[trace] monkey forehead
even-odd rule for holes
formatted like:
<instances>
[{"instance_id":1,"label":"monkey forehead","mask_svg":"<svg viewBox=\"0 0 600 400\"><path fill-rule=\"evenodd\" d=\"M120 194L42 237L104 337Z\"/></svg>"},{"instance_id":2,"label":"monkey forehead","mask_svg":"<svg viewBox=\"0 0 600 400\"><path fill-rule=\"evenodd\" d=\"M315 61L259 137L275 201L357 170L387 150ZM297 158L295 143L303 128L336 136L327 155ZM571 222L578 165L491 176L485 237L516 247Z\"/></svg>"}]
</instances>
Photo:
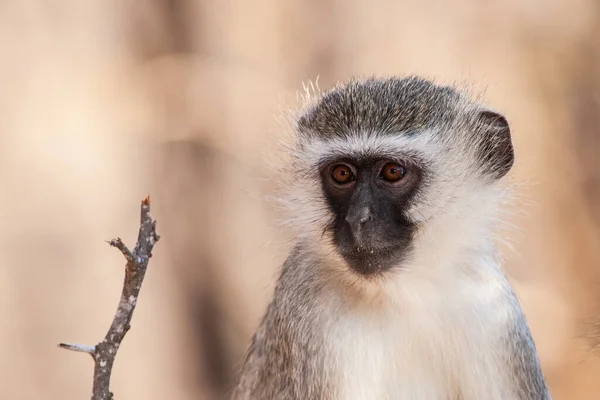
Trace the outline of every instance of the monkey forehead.
<instances>
[{"instance_id":1,"label":"monkey forehead","mask_svg":"<svg viewBox=\"0 0 600 400\"><path fill-rule=\"evenodd\" d=\"M442 141L436 138L439 134L432 132L421 132L411 135L399 135L393 136L376 133L357 132L341 136L326 138L320 137L300 138L300 144L299 158L312 169L326 163L340 159L347 158L357 160L368 159L387 158L408 163L421 164L425 161L429 164L441 161L448 158L448 152Z\"/></svg>"},{"instance_id":2,"label":"monkey forehead","mask_svg":"<svg viewBox=\"0 0 600 400\"><path fill-rule=\"evenodd\" d=\"M394 77L382 79L374 78L363 80L357 80L338 86L321 96L313 107L309 108L305 114L298 120L298 129L301 134L326 137L344 136L349 132L374 131L384 135L396 135L400 132L411 132L439 126L450 125L460 114L461 106L464 102L464 96L454 88L437 85L427 80L415 76L403 78Z\"/></svg>"}]
</instances>

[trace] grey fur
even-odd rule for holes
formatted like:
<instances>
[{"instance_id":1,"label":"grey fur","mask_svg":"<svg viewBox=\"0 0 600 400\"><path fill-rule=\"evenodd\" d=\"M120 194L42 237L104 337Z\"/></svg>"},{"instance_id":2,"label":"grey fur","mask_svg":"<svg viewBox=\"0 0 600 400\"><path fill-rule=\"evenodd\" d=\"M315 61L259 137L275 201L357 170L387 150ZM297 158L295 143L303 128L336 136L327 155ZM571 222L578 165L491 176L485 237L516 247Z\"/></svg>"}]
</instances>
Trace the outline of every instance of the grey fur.
<instances>
[{"instance_id":1,"label":"grey fur","mask_svg":"<svg viewBox=\"0 0 600 400\"><path fill-rule=\"evenodd\" d=\"M302 248L296 248L284 264L274 295L274 299L268 307L267 312L258 330L254 336L246 357L246 361L242 375L233 397L237 399L334 399L335 387L327 379L325 371L325 359L328 355L323 350L321 332L313 328L320 325L319 319L325 317L313 312L319 307L317 303L324 294L321 284L309 259L302 259Z\"/></svg>"},{"instance_id":2,"label":"grey fur","mask_svg":"<svg viewBox=\"0 0 600 400\"><path fill-rule=\"evenodd\" d=\"M309 109L307 113L298 120L299 132L312 132L324 136L344 135L346 132L371 130L388 135L394 135L400 132L412 132L430 127L449 126L458 116L458 106L462 102L460 93L453 88L436 86L430 81L418 77L356 80L344 85L340 85L324 95L315 107Z\"/></svg>"},{"instance_id":3,"label":"grey fur","mask_svg":"<svg viewBox=\"0 0 600 400\"><path fill-rule=\"evenodd\" d=\"M517 399L530 399L541 400L550 399L550 395L542 372L534 342L523 313L519 313L515 323L508 328L503 339L503 345L508 351L504 352L506 365L511 366L511 372ZM512 300L514 309L520 309L517 299L513 292Z\"/></svg>"},{"instance_id":4,"label":"grey fur","mask_svg":"<svg viewBox=\"0 0 600 400\"><path fill-rule=\"evenodd\" d=\"M510 169L514 159L508 124L503 116L472 101L458 89L438 86L420 77L355 80L321 95L304 112L296 124L297 139L291 170L300 171L288 185L294 191L287 203L295 212L290 225L299 231L297 244L284 264L271 302L246 354L232 398L237 400L254 399L293 399L390 398L456 400L549 400L550 396L542 372L533 340L517 299L497 262L495 247L489 238L493 233L496 205L497 199L504 191L497 189L497 183ZM407 261L384 277L370 279L354 276L335 253L325 232L331 217L324 204L316 169L322 157L320 151L337 156L347 148L346 143L368 143L372 153L409 151L390 147L396 138L404 137L419 145L417 157L425 160L428 177L406 216L420 228L416 246ZM395 346L395 342L407 345L398 347L435 376L432 389L407 381L404 391L402 378L377 378L377 373L386 373L391 368L407 379L413 376L406 359L394 359L397 349L378 349L379 344ZM439 340L420 336L411 319L428 321L440 328L439 350L430 350ZM345 338L354 328L361 342L354 347ZM406 332L414 337L399 336L390 342L387 333ZM416 314L403 325L403 313L414 308ZM419 358L420 352L436 359L429 365ZM448 224L464 225L462 235L467 239L455 239L461 232ZM413 350L411 343L418 343L424 339L422 350ZM427 139L418 143L410 140L412 136ZM430 258L437 252L447 259ZM429 287L440 299L430 298ZM381 332L370 327L381 323ZM359 368L365 359L365 375ZM431 310L431 315L422 315L421 310ZM417 380L429 377L426 370ZM346 365L356 359L359 365ZM358 387L362 393L352 393Z\"/></svg>"}]
</instances>

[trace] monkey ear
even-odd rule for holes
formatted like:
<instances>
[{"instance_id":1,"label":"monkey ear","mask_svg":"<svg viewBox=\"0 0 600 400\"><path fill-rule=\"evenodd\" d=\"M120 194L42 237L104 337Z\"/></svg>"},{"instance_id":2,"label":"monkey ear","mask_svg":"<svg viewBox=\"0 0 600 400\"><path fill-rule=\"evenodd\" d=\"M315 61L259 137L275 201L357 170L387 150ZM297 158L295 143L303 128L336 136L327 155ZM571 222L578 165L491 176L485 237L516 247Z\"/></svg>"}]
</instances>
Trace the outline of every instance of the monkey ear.
<instances>
[{"instance_id":1,"label":"monkey ear","mask_svg":"<svg viewBox=\"0 0 600 400\"><path fill-rule=\"evenodd\" d=\"M485 169L492 174L495 179L499 179L505 176L510 170L514 163L514 152L509 124L506 118L501 114L489 108L478 109L476 120L479 134L483 135L480 142L479 150L480 159L483 163Z\"/></svg>"}]
</instances>

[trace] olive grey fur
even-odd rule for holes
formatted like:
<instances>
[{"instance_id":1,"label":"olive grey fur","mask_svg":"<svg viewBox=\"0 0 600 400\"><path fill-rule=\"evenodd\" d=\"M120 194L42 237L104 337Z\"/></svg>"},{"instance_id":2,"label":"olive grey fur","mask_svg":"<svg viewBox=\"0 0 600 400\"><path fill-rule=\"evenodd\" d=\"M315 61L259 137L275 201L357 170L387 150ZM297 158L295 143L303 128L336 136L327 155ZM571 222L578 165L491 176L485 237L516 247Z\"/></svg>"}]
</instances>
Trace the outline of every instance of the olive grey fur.
<instances>
[{"instance_id":1,"label":"olive grey fur","mask_svg":"<svg viewBox=\"0 0 600 400\"><path fill-rule=\"evenodd\" d=\"M416 77L354 80L322 93L310 93L294 125L294 141L289 148L291 160L282 169L282 185L286 192L280 199L289 212L287 223L297 240L282 269L271 301L244 358L232 399L387 399L432 400L550 400L532 336L516 296L501 268L495 240L502 202L508 191L504 178L513 165L514 157L508 121L500 114L471 99L464 91Z\"/></svg>"}]
</instances>

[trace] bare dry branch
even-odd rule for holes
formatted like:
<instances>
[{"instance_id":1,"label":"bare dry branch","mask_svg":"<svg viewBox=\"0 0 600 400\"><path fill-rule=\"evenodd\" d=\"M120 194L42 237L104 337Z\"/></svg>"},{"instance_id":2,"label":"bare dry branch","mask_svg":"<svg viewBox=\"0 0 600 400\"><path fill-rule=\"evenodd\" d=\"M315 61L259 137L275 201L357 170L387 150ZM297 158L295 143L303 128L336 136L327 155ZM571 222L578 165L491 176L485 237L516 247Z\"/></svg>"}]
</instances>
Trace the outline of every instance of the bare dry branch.
<instances>
[{"instance_id":1,"label":"bare dry branch","mask_svg":"<svg viewBox=\"0 0 600 400\"><path fill-rule=\"evenodd\" d=\"M141 205L141 220L137 243L132 253L119 237L108 242L112 246L119 249L127 261L126 265L124 282L121 297L112 323L104 339L95 346L88 346L75 344L61 343L59 347L70 350L89 353L93 357L95 364L93 382L92 400L108 400L113 398L113 394L109 391L110 380L113 364L119 347L125 335L130 328L130 323L137 301L140 290L154 245L159 240L159 236L156 232L156 222L150 217L150 198L146 196Z\"/></svg>"}]
</instances>

